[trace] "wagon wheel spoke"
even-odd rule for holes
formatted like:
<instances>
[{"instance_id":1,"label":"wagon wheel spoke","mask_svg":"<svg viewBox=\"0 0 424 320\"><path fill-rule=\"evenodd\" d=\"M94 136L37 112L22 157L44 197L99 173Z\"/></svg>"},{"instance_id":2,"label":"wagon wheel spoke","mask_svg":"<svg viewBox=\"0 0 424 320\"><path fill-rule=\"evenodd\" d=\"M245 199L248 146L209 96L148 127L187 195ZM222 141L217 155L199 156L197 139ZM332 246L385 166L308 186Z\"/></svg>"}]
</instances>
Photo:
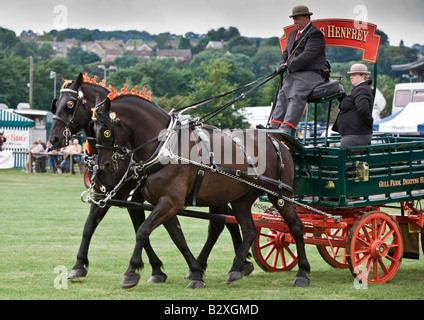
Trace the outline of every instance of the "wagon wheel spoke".
<instances>
[{"instance_id":1,"label":"wagon wheel spoke","mask_svg":"<svg viewBox=\"0 0 424 320\"><path fill-rule=\"evenodd\" d=\"M270 241L260 246L260 249L263 249L269 246L274 244L274 243L273 239L272 241Z\"/></svg>"},{"instance_id":2,"label":"wagon wheel spoke","mask_svg":"<svg viewBox=\"0 0 424 320\"><path fill-rule=\"evenodd\" d=\"M381 238L383 235L383 233L386 229L386 221L383 221L379 229L378 236L377 234L376 239L381 239ZM386 238L390 235L386 235L385 238ZM385 241L383 238L382 241Z\"/></svg>"},{"instance_id":3,"label":"wagon wheel spoke","mask_svg":"<svg viewBox=\"0 0 424 320\"><path fill-rule=\"evenodd\" d=\"M264 255L264 260L267 261L271 255L275 250L276 249L275 245L272 245L272 246L265 256Z\"/></svg>"}]
</instances>

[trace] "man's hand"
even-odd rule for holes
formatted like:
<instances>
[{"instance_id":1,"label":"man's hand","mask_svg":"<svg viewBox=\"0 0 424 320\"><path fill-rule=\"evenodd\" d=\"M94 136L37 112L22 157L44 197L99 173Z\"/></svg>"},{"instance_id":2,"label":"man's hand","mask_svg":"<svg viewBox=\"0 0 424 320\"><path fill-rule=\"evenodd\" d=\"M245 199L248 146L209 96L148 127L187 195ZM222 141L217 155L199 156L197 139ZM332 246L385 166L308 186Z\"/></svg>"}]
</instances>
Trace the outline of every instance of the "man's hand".
<instances>
[{"instance_id":1,"label":"man's hand","mask_svg":"<svg viewBox=\"0 0 424 320\"><path fill-rule=\"evenodd\" d=\"M284 65L280 65L276 70L276 73L282 75L287 68L287 65L286 64L282 64Z\"/></svg>"}]
</instances>

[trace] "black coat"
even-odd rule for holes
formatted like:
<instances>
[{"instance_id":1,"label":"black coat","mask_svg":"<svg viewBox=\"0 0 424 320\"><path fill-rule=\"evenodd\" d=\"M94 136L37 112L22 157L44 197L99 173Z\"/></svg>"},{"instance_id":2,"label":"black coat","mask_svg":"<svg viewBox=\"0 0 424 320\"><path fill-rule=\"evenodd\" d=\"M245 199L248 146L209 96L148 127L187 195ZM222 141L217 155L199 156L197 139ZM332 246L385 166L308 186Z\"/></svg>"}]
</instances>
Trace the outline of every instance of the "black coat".
<instances>
[{"instance_id":1,"label":"black coat","mask_svg":"<svg viewBox=\"0 0 424 320\"><path fill-rule=\"evenodd\" d=\"M339 107L339 113L331 130L338 132L342 135L363 135L372 134L373 130L373 120L372 116L373 100L373 91L367 82L362 82L353 89L350 94L343 99Z\"/></svg>"},{"instance_id":2,"label":"black coat","mask_svg":"<svg viewBox=\"0 0 424 320\"><path fill-rule=\"evenodd\" d=\"M326 68L325 40L322 32L318 28L311 24L300 34L297 40L295 40L298 31L295 28L289 35L285 51L283 53L280 62L281 65L287 62L290 72L305 71L318 71ZM288 62L287 60L300 41L300 44Z\"/></svg>"}]
</instances>

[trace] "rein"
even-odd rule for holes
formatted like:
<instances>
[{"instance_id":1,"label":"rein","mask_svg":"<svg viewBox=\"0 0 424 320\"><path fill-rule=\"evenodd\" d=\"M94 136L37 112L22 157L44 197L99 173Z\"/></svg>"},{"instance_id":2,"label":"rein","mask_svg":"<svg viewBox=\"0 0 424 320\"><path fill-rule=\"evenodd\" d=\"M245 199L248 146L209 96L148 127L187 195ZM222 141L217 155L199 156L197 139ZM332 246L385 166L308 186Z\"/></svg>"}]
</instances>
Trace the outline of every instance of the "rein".
<instances>
[{"instance_id":1,"label":"rein","mask_svg":"<svg viewBox=\"0 0 424 320\"><path fill-rule=\"evenodd\" d=\"M233 104L238 101L245 98L246 96L260 87L264 85L278 75L279 74L275 71L269 75L262 78L256 80L236 90L249 86L253 84L258 83L258 84L249 90L239 95L239 96L222 106L198 119L197 123L204 122L208 121L209 120L225 110L226 109Z\"/></svg>"}]
</instances>

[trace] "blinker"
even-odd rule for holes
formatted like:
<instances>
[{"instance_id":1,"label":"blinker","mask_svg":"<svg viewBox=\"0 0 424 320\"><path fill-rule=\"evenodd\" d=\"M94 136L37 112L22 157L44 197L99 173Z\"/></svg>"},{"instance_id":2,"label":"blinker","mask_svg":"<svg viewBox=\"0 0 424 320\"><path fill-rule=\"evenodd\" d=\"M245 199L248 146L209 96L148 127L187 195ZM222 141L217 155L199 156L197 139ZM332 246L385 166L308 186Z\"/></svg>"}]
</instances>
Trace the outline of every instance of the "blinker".
<instances>
[{"instance_id":1,"label":"blinker","mask_svg":"<svg viewBox=\"0 0 424 320\"><path fill-rule=\"evenodd\" d=\"M110 130L105 130L104 132L104 136L106 139L110 139L111 135L112 135Z\"/></svg>"},{"instance_id":2,"label":"blinker","mask_svg":"<svg viewBox=\"0 0 424 320\"><path fill-rule=\"evenodd\" d=\"M75 101L71 101L71 100L67 102L67 106L69 109L73 109L75 105L74 102Z\"/></svg>"}]
</instances>

